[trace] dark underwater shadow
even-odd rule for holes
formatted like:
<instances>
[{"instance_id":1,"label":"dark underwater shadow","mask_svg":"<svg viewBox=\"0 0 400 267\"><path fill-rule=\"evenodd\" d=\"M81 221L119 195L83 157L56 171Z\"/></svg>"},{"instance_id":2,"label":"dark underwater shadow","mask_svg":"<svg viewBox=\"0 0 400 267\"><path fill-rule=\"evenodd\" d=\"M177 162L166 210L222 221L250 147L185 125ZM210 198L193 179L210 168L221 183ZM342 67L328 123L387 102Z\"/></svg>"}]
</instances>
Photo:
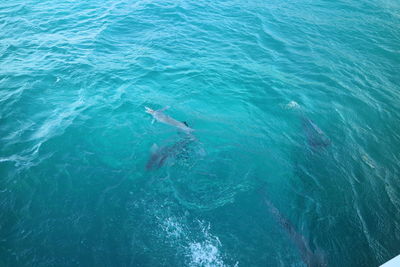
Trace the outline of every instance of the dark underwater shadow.
<instances>
[{"instance_id":1,"label":"dark underwater shadow","mask_svg":"<svg viewBox=\"0 0 400 267\"><path fill-rule=\"evenodd\" d=\"M307 238L297 230L295 225L287 218L283 215L279 209L275 206L269 198L266 191L266 186L264 183L257 191L260 197L260 200L263 204L267 213L272 217L277 224L281 226L282 231L286 234L293 244L297 249L300 255L302 260L307 266L312 267L317 267L328 266L328 265L325 253L318 247L312 250L310 239Z\"/></svg>"}]
</instances>

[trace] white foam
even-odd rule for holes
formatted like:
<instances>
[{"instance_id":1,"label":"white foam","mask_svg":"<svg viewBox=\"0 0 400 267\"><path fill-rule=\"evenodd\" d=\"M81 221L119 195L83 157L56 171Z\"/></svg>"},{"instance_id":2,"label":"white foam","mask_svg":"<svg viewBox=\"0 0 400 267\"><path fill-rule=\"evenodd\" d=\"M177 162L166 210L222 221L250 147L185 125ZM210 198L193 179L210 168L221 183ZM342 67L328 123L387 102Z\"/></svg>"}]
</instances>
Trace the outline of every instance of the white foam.
<instances>
[{"instance_id":1,"label":"white foam","mask_svg":"<svg viewBox=\"0 0 400 267\"><path fill-rule=\"evenodd\" d=\"M163 221L162 226L163 229L166 233L168 237L172 238L177 239L183 236L184 232L182 225L179 223L175 217L170 217Z\"/></svg>"},{"instance_id":2,"label":"white foam","mask_svg":"<svg viewBox=\"0 0 400 267\"><path fill-rule=\"evenodd\" d=\"M190 265L193 266L225 266L222 259L219 251L218 246L209 241L206 241L202 242L198 242L190 243L189 245L189 249Z\"/></svg>"},{"instance_id":3,"label":"white foam","mask_svg":"<svg viewBox=\"0 0 400 267\"><path fill-rule=\"evenodd\" d=\"M209 267L213 266L220 267L225 266L222 253L219 251L222 245L218 237L215 236L210 233L210 224L200 221L196 222L189 227L185 221L184 217L182 218L174 216L170 216L165 219L158 217L160 221L160 225L164 233L173 246L183 249L181 251L186 260L186 265L191 266L196 266Z\"/></svg>"},{"instance_id":4,"label":"white foam","mask_svg":"<svg viewBox=\"0 0 400 267\"><path fill-rule=\"evenodd\" d=\"M210 233L210 224L204 226L204 222L199 221L199 225L201 228L202 235L201 237L202 241L190 242L188 248L188 256L190 260L189 266L202 266L206 267L217 266L225 266L219 249L222 245L219 239L215 236Z\"/></svg>"}]
</instances>

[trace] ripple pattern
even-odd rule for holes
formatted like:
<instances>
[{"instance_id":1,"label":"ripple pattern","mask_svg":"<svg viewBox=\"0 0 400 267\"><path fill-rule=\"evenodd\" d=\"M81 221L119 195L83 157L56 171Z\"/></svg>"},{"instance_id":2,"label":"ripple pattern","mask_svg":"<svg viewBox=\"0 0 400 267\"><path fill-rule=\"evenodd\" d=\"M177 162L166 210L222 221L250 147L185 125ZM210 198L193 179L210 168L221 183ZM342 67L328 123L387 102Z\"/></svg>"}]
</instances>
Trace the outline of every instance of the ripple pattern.
<instances>
[{"instance_id":1,"label":"ripple pattern","mask_svg":"<svg viewBox=\"0 0 400 267\"><path fill-rule=\"evenodd\" d=\"M400 3L392 0L333 1L282 0L182 1L119 0L93 1L24 1L0 2L0 266L272 266L303 265L307 263L292 236L277 222L261 199L268 198L305 241L315 255L321 255L329 266L377 266L399 254L400 230L400 92ZM196 144L177 152L172 151L159 169L147 172L145 168L153 144L164 146L178 142L183 134L162 123L151 123L151 117L144 112L145 105L156 109L169 106L168 115L188 123L195 131Z\"/></svg>"}]
</instances>

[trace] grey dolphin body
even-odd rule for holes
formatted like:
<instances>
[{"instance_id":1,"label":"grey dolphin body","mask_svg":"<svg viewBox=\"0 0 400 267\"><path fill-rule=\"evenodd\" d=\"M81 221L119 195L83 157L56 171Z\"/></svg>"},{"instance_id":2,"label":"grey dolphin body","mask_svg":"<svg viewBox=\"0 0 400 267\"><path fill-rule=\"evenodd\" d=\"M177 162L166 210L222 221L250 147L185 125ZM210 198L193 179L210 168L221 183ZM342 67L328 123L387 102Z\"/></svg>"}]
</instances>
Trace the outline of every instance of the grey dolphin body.
<instances>
[{"instance_id":1,"label":"grey dolphin body","mask_svg":"<svg viewBox=\"0 0 400 267\"><path fill-rule=\"evenodd\" d=\"M188 151L189 146L197 139L192 135L187 135L180 140L173 144L169 146L158 147L153 145L152 152L150 157L146 165L146 169L149 170L159 169L161 167L166 163L168 159L172 159L177 157L183 154Z\"/></svg>"},{"instance_id":2,"label":"grey dolphin body","mask_svg":"<svg viewBox=\"0 0 400 267\"><path fill-rule=\"evenodd\" d=\"M292 223L282 215L276 207L264 196L264 201L275 220L281 225L288 235L291 240L295 244L299 251L302 259L307 266L311 267L328 266L324 258L323 254L314 252L310 248L310 247L307 241L304 236L298 233Z\"/></svg>"},{"instance_id":3,"label":"grey dolphin body","mask_svg":"<svg viewBox=\"0 0 400 267\"><path fill-rule=\"evenodd\" d=\"M314 150L316 150L329 146L331 142L330 140L322 130L310 119L303 114L301 116L302 127L306 137L308 145Z\"/></svg>"},{"instance_id":4,"label":"grey dolphin body","mask_svg":"<svg viewBox=\"0 0 400 267\"><path fill-rule=\"evenodd\" d=\"M150 108L146 107L145 108L146 112L152 115L154 119L158 121L175 127L185 132L190 132L194 131L193 129L187 126L188 125L184 123L176 120L162 112L170 107L166 107L162 109L158 110L154 110Z\"/></svg>"}]
</instances>

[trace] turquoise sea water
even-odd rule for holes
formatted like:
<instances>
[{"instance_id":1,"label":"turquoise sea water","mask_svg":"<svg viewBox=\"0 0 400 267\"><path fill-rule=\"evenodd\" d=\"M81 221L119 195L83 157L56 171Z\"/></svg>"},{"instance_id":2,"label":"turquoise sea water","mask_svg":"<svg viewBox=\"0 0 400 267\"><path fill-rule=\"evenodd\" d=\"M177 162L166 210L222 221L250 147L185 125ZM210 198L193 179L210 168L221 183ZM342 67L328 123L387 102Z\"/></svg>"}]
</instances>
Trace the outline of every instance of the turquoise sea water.
<instances>
[{"instance_id":1,"label":"turquoise sea water","mask_svg":"<svg viewBox=\"0 0 400 267\"><path fill-rule=\"evenodd\" d=\"M400 253L400 27L400 3L394 0L328 1L258 1L191 1L0 1L0 266L305 266L307 262L300 246L304 244L328 266L377 266ZM187 135L168 125L156 122L144 111L146 106L156 109L171 106L165 113L195 129L193 139L185 143ZM158 168L146 169L152 151L163 157Z\"/></svg>"}]
</instances>

